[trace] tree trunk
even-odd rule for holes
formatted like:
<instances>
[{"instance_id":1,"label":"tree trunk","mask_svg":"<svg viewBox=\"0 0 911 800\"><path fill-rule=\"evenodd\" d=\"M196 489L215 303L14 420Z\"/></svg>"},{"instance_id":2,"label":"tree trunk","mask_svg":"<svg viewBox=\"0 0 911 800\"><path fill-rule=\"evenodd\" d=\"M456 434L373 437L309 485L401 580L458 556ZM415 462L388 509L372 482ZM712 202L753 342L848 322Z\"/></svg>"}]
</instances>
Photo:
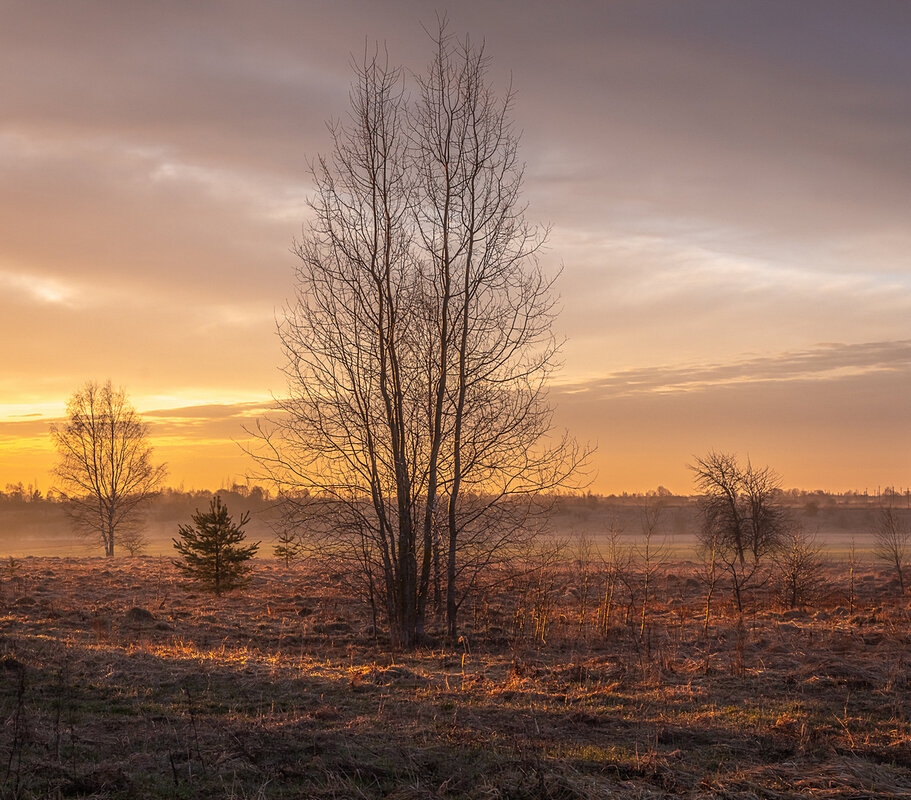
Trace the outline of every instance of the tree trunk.
<instances>
[{"instance_id":1,"label":"tree trunk","mask_svg":"<svg viewBox=\"0 0 911 800\"><path fill-rule=\"evenodd\" d=\"M447 634L454 642L457 638L457 616L458 608L456 600L456 558L457 542L455 533L451 528L449 538L449 544L447 558L447 596L446 601L447 623Z\"/></svg>"}]
</instances>

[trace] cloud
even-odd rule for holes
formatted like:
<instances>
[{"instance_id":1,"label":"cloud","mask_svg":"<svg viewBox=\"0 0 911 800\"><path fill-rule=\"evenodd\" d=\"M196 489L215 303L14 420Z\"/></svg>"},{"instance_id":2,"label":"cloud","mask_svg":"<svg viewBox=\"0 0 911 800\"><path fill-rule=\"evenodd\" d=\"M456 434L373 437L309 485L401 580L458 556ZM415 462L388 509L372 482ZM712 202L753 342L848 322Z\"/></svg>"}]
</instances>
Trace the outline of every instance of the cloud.
<instances>
[{"instance_id":1,"label":"cloud","mask_svg":"<svg viewBox=\"0 0 911 800\"><path fill-rule=\"evenodd\" d=\"M60 282L75 279L92 285L98 293L134 292L134 299L151 290L173 294L174 285L181 284L181 294L198 302L273 298L286 281L291 260L287 250L300 221L290 222L294 209L303 216L303 189L253 173L179 162L166 148L139 147L99 138L58 141L43 137L0 136L0 177L3 183L4 214L0 218L0 233L3 243L0 258L32 272L40 272ZM212 297L213 282L218 282L218 297Z\"/></svg>"},{"instance_id":2,"label":"cloud","mask_svg":"<svg viewBox=\"0 0 911 800\"><path fill-rule=\"evenodd\" d=\"M62 281L52 278L20 272L0 270L0 285L9 292L13 293L34 303L57 305L71 305L77 291L71 286Z\"/></svg>"},{"instance_id":3,"label":"cloud","mask_svg":"<svg viewBox=\"0 0 911 800\"><path fill-rule=\"evenodd\" d=\"M150 425L150 439L156 447L165 446L180 451L180 457L186 460L197 446L236 446L235 442L249 438L244 428L255 425L255 420L276 409L273 401L242 401L230 403L208 403L156 409L142 412L141 417ZM49 431L51 425L65 423L65 418L37 413L24 414L10 414L0 420L0 442L7 451L26 449L48 451L50 464L53 459Z\"/></svg>"},{"instance_id":4,"label":"cloud","mask_svg":"<svg viewBox=\"0 0 911 800\"><path fill-rule=\"evenodd\" d=\"M830 382L882 373L899 374L911 379L911 340L848 345L834 343L821 345L807 350L770 355L748 357L735 362L718 364L670 365L621 371L605 377L557 386L553 392L555 398L584 393L600 398L613 398L655 393L664 394L701 391L728 386L743 387L765 383L823 381Z\"/></svg>"},{"instance_id":5,"label":"cloud","mask_svg":"<svg viewBox=\"0 0 911 800\"><path fill-rule=\"evenodd\" d=\"M158 442L170 441L172 445L182 445L191 450L194 443L227 444L249 438L246 429L255 426L256 420L276 409L274 401L268 400L230 402L193 404L143 411L142 416L149 424L152 438Z\"/></svg>"},{"instance_id":6,"label":"cloud","mask_svg":"<svg viewBox=\"0 0 911 800\"><path fill-rule=\"evenodd\" d=\"M580 438L597 441L595 490L605 492L642 490L662 483L676 491L689 492L693 483L686 467L694 455L713 449L733 451L775 468L789 486L845 490L880 485L906 485L911 474L911 435L904 398L911 396L911 342L897 341L848 346L830 345L773 356L756 356L725 364L701 364L625 371L597 380L553 389L557 423Z\"/></svg>"},{"instance_id":7,"label":"cloud","mask_svg":"<svg viewBox=\"0 0 911 800\"><path fill-rule=\"evenodd\" d=\"M145 412L145 416L156 418L208 419L220 419L247 416L252 412L271 407L271 404L265 404L258 402L239 402L237 403L214 403L168 408L154 409Z\"/></svg>"}]
</instances>

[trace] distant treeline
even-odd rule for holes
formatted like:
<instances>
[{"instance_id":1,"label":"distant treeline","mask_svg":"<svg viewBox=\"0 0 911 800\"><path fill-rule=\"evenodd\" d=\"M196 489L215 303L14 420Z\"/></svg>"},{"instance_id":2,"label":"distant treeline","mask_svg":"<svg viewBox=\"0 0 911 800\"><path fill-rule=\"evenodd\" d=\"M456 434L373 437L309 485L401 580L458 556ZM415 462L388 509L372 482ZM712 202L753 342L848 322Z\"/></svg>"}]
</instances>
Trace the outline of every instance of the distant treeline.
<instances>
[{"instance_id":1,"label":"distant treeline","mask_svg":"<svg viewBox=\"0 0 911 800\"><path fill-rule=\"evenodd\" d=\"M223 488L215 490L185 490L181 488L165 488L155 496L154 503L167 506L200 505L207 505L213 496L219 495L226 504L232 501L258 510L275 503L275 497L267 488L257 485L234 484L229 488ZM45 494L31 484L26 485L20 482L16 484L7 483L4 491L0 491L0 506L20 506L24 504L51 504L56 505L67 501L59 492L52 489Z\"/></svg>"},{"instance_id":2,"label":"distant treeline","mask_svg":"<svg viewBox=\"0 0 911 800\"><path fill-rule=\"evenodd\" d=\"M606 495L587 493L550 495L551 515L545 532L568 541L582 536L598 543L613 532L633 539L641 533L644 509L661 506L655 533L683 551L694 546L702 521L697 496L675 495L661 487L653 492ZM139 523L149 544L147 554L169 554L179 525L186 523L197 509L206 509L216 493L233 514L251 512L248 535L252 541L264 541L262 555L271 555L282 513L274 493L259 485L237 484L213 491L166 488L149 501ZM67 514L67 505L58 493L43 494L32 486L14 484L0 491L0 559L8 555L95 555L101 550L94 537L79 536ZM789 508L796 521L830 548L845 550L856 536L860 548L873 533L881 507L911 508L911 499L906 491L828 493L794 489L781 492L782 504Z\"/></svg>"},{"instance_id":3,"label":"distant treeline","mask_svg":"<svg viewBox=\"0 0 911 800\"><path fill-rule=\"evenodd\" d=\"M780 490L781 503L791 507L821 508L825 506L867 506L878 507L886 505L911 507L911 489L902 487L878 487L873 493L867 490L859 491L852 490L840 493L821 490L790 489ZM660 485L656 490L649 490L643 493L600 494L588 492L581 494L563 494L559 496L558 503L564 503L571 506L581 500L590 504L607 503L640 505L644 502L662 501L671 505L694 503L699 500L699 495L677 495Z\"/></svg>"},{"instance_id":4,"label":"distant treeline","mask_svg":"<svg viewBox=\"0 0 911 800\"><path fill-rule=\"evenodd\" d=\"M786 506L802 509L812 514L814 510L835 506L876 507L887 505L911 508L911 488L879 487L874 491L848 491L840 493L821 490L789 489L781 491L781 500ZM171 487L163 489L154 500L155 505L195 508L208 503L216 493L226 503L234 503L256 511L275 504L277 498L267 487L235 483L231 487L214 490L187 490ZM568 511L580 504L594 506L601 504L638 506L659 501L670 506L687 505L698 501L698 495L677 495L660 485L657 489L638 493L601 494L589 492L579 493L561 493L553 498L557 510ZM52 489L45 494L33 485L7 483L5 489L0 492L0 506L15 506L34 503L58 504L66 501L60 493Z\"/></svg>"},{"instance_id":5,"label":"distant treeline","mask_svg":"<svg viewBox=\"0 0 911 800\"><path fill-rule=\"evenodd\" d=\"M50 492L46 496L33 487L17 484L8 486L0 494L0 558L10 555L97 555L102 552L99 537L80 533L69 515L66 500L58 493ZM273 539L272 522L279 514L274 496L260 486L235 485L215 491L166 489L153 496L136 520L147 545L145 552L152 555L169 554L172 550L171 538L177 535L179 525L186 523L197 510L207 508L216 493L233 514L251 513L251 523L247 531L252 541Z\"/></svg>"}]
</instances>

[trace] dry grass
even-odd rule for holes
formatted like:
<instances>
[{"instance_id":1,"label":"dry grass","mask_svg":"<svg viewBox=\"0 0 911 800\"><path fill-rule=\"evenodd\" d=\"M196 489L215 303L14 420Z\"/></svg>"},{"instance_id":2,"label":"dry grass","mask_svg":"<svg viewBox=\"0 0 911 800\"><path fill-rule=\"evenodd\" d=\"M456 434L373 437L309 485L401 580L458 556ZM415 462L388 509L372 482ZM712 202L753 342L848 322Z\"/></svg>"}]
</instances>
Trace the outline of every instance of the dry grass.
<instances>
[{"instance_id":1,"label":"dry grass","mask_svg":"<svg viewBox=\"0 0 911 800\"><path fill-rule=\"evenodd\" d=\"M465 639L455 648L436 641L416 653L391 653L373 637L363 608L334 589L321 570L261 561L248 589L216 599L185 586L165 559L40 559L26 559L0 576L0 792L2 798L281 798L646 798L659 797L778 798L804 796L830 798L911 797L911 619L906 601L886 598L885 580L871 569L858 577L857 605L848 610L840 567L829 566L828 595L814 609L784 612L757 601L741 622L726 608L703 638L700 591L684 562L666 568L643 637L621 604L602 632L595 597L582 601L571 565L554 577L542 602L532 581L506 580L466 611Z\"/></svg>"}]
</instances>

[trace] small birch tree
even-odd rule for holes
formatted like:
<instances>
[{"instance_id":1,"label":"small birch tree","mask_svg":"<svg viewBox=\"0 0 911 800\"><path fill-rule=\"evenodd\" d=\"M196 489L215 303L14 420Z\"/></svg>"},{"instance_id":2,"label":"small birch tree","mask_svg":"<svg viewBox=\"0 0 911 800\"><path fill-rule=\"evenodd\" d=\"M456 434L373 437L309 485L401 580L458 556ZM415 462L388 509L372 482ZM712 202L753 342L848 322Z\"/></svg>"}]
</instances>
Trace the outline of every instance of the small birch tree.
<instances>
[{"instance_id":1,"label":"small birch tree","mask_svg":"<svg viewBox=\"0 0 911 800\"><path fill-rule=\"evenodd\" d=\"M99 536L106 556L113 557L120 530L135 524L143 504L157 492L166 474L166 466L152 463L152 448L148 442L149 428L129 401L123 389L115 389L109 380L104 385L89 381L67 401L66 419L63 423L51 425L50 434L60 458L55 473L59 482L59 490L68 502L68 512L80 530Z\"/></svg>"}]
</instances>

